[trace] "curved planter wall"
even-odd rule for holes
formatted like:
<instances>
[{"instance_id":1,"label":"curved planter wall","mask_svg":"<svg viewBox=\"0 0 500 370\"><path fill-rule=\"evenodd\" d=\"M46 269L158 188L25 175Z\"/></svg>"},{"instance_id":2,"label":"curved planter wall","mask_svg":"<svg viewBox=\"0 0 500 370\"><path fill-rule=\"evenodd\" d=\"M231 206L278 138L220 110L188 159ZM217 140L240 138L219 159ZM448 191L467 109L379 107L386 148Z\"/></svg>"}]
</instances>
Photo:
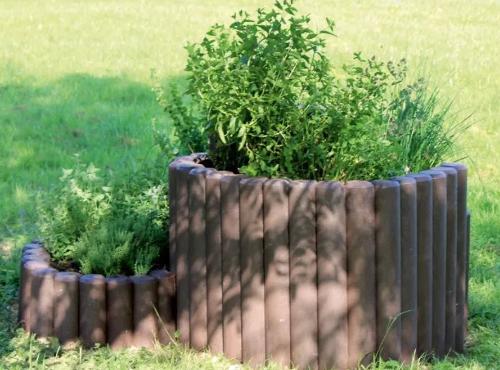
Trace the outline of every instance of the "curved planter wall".
<instances>
[{"instance_id":1,"label":"curved planter wall","mask_svg":"<svg viewBox=\"0 0 500 370\"><path fill-rule=\"evenodd\" d=\"M50 267L50 256L41 244L35 242L24 246L21 263L21 277L19 319L25 330L41 337L55 336L64 344L80 340L83 345L90 348L97 344L108 344L114 348L133 346L150 347L156 338L162 343L169 343L175 332L175 274L164 270L156 270L145 276L122 276L105 278L101 275L82 275L72 272L62 272Z\"/></svg>"},{"instance_id":2,"label":"curved planter wall","mask_svg":"<svg viewBox=\"0 0 500 370\"><path fill-rule=\"evenodd\" d=\"M208 168L210 163L203 154L177 158L169 167L170 225L170 267L177 275L177 323L181 341L197 349L207 347L237 360L258 364L270 359L301 368L347 368L370 359L377 351L385 358L408 361L413 354L431 353L440 357L452 351L463 351L466 326L468 229L469 221L466 206L467 170L464 165L450 163L434 169L390 180L337 182L293 181L282 179L249 178Z\"/></svg>"}]
</instances>

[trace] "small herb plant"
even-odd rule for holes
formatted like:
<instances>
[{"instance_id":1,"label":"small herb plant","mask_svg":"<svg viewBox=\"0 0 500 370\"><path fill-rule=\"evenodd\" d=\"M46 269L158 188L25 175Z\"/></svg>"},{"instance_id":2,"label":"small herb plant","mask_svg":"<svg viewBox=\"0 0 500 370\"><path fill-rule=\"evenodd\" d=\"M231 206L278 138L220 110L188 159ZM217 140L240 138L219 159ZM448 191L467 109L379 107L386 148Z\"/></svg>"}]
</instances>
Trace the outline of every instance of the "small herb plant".
<instances>
[{"instance_id":1,"label":"small herb plant","mask_svg":"<svg viewBox=\"0 0 500 370\"><path fill-rule=\"evenodd\" d=\"M211 28L201 42L188 45L188 86L183 96L174 86L168 94L160 93L159 98L173 124L177 148L180 153L207 150L216 167L252 175L288 177L294 179L339 180L384 178L434 166L453 151L454 138L465 124L448 124L449 104L440 105L437 91L430 91L424 80L408 82L406 61L384 62L355 53L353 62L336 71L325 54L325 38L335 34L335 23L327 18L325 29L315 31L310 27L310 17L299 15L292 0L278 0L270 11L259 9L255 17L243 11L235 15L229 27L217 24Z\"/></svg>"},{"instance_id":2,"label":"small herb plant","mask_svg":"<svg viewBox=\"0 0 500 370\"><path fill-rule=\"evenodd\" d=\"M53 197L39 198L39 218L38 225L48 250L54 261L64 268L73 268L85 273L97 273L106 275L131 274L146 274L158 259L168 244L167 239L166 226L168 214L166 189L160 176L156 177L151 175L155 169L148 168L133 174L125 180L118 182L104 176L100 176L100 171L92 165L86 166L78 162L75 169L65 170L61 179L62 186Z\"/></svg>"}]
</instances>

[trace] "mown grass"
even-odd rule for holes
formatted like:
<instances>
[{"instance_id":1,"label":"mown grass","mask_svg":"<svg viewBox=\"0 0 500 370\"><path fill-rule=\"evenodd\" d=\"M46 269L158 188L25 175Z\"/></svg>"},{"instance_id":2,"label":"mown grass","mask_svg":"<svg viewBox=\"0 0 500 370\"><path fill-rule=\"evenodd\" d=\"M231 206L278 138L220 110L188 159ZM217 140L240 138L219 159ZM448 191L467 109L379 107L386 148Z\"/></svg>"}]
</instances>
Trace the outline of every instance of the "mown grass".
<instances>
[{"instance_id":1,"label":"mown grass","mask_svg":"<svg viewBox=\"0 0 500 370\"><path fill-rule=\"evenodd\" d=\"M75 154L99 167L113 169L118 177L152 157L151 117L162 116L152 93L151 68L165 82L181 78L186 55L182 47L188 40L198 40L213 22L228 22L230 14L241 8L252 9L269 4L273 1L230 0L110 1L27 1L0 2L0 368L116 368L217 369L231 366L227 360L205 354L199 354L174 346L158 349L152 353L132 350L115 353L102 349L87 352L78 350L61 351L55 343L40 343L16 330L15 320L19 249L26 240L36 236L34 198L36 192L50 192L64 168L72 167ZM341 64L356 50L393 59L407 57L413 69L426 72L445 95L454 99L458 115L473 113L474 126L459 141L470 169L469 207L472 211L472 234L469 337L466 355L432 363L432 368L445 369L453 368L486 369L495 368L500 357L500 173L499 165L500 73L500 2L493 0L424 1L370 0L356 2L317 0L300 2L299 6L319 23L325 15L336 19L338 37L330 42L329 52L335 63ZM373 367L396 368L397 364L381 363ZM430 365L418 361L409 367L424 368Z\"/></svg>"}]
</instances>

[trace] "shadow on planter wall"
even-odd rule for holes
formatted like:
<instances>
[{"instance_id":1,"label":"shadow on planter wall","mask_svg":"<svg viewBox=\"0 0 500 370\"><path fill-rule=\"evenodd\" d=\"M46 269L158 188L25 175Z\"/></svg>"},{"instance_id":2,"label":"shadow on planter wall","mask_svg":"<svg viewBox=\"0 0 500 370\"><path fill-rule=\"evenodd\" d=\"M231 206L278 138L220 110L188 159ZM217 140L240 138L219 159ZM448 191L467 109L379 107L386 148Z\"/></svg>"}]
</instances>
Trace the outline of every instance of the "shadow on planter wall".
<instances>
[{"instance_id":1,"label":"shadow on planter wall","mask_svg":"<svg viewBox=\"0 0 500 370\"><path fill-rule=\"evenodd\" d=\"M170 165L171 247L170 257L177 275L178 328L183 342L199 349L206 347L240 361L260 364L269 358L287 365L292 364L301 368L353 367L359 362L369 362L375 352L385 358L408 361L414 353L432 353L440 357L451 351L462 352L465 329L466 217L466 167L452 164L424 174L371 182L353 181L348 183L274 180L251 178L214 171L202 155L178 158Z\"/></svg>"}]
</instances>

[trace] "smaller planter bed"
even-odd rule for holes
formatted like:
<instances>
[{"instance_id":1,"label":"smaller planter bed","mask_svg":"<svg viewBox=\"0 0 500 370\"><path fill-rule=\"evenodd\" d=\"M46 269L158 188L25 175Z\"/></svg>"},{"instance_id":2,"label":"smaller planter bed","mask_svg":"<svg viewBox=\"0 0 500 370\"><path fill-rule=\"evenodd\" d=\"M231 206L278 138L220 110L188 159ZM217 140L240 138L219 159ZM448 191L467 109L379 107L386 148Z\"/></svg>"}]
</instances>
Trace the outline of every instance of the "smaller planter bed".
<instances>
[{"instance_id":1,"label":"smaller planter bed","mask_svg":"<svg viewBox=\"0 0 500 370\"><path fill-rule=\"evenodd\" d=\"M80 341L88 349L98 344L108 344L114 348L134 346L141 347L151 347L156 339L162 343L170 342L176 330L175 315L175 274L166 270L155 270L144 276L121 276L107 277L97 274L81 274L76 272L60 271L53 267L49 254L40 242L32 242L23 248L21 263L21 277L19 319L25 330L40 337L57 337L62 344Z\"/></svg>"}]
</instances>

